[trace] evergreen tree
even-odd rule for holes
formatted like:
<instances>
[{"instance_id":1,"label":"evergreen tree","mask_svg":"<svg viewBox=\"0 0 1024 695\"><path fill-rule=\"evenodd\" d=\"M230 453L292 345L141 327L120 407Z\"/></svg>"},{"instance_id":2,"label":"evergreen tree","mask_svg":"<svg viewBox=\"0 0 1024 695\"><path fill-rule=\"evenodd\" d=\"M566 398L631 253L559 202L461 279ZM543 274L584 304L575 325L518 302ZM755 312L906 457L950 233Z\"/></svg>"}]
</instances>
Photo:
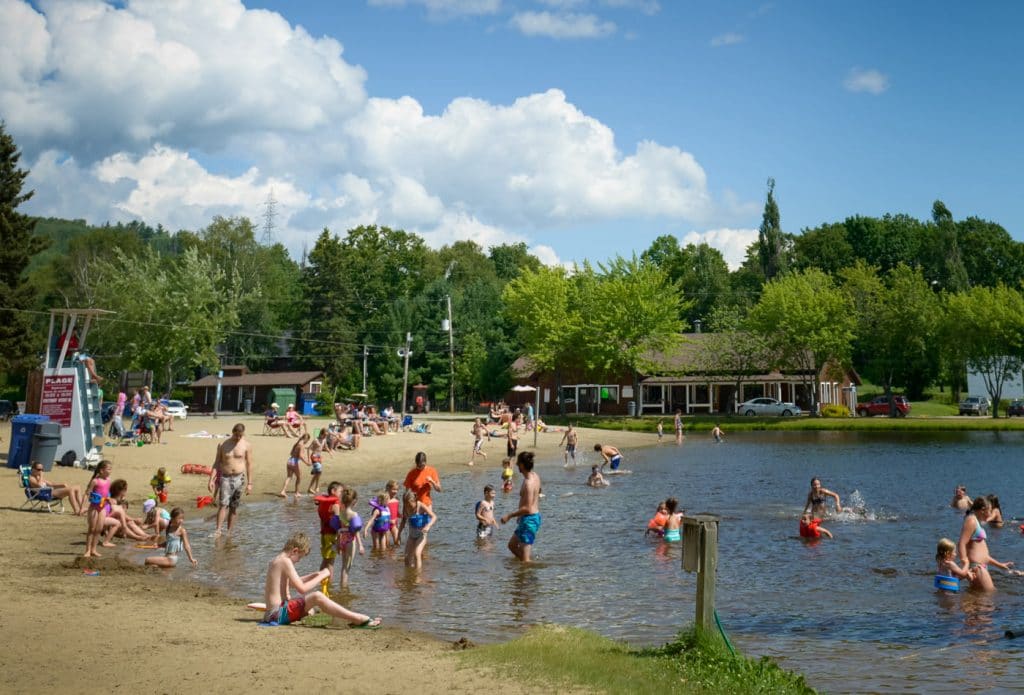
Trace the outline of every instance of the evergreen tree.
<instances>
[{"instance_id":1,"label":"evergreen tree","mask_svg":"<svg viewBox=\"0 0 1024 695\"><path fill-rule=\"evenodd\" d=\"M774 197L775 180L769 177L767 197L764 208L762 222L759 229L758 248L758 255L762 272L766 281L770 281L784 270L783 246L784 242L780 224L780 213Z\"/></svg>"},{"instance_id":2,"label":"evergreen tree","mask_svg":"<svg viewBox=\"0 0 1024 695\"><path fill-rule=\"evenodd\" d=\"M12 137L8 134L4 123L0 121L0 371L7 373L17 372L31 367L34 360L33 355L40 351L41 345L36 344L36 337L32 330L31 315L24 311L32 306L32 291L26 280L26 271L32 257L47 245L43 239L34 235L34 219L16 211L19 206L31 198L33 191L22 191L28 171L17 168L21 155Z\"/></svg>"}]
</instances>

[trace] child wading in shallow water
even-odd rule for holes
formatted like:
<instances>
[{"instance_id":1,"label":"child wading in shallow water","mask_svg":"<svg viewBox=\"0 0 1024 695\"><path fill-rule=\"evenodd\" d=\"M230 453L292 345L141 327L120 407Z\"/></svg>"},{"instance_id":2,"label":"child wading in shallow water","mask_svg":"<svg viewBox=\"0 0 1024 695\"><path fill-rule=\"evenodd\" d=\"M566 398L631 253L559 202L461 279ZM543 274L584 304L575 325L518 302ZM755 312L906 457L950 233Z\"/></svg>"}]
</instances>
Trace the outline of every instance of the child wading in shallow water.
<instances>
[{"instance_id":1,"label":"child wading in shallow water","mask_svg":"<svg viewBox=\"0 0 1024 695\"><path fill-rule=\"evenodd\" d=\"M409 529L406 545L405 562L407 567L416 568L422 567L422 557L427 541L427 534L436 520L436 516L430 506L419 501L412 490L407 490L403 497L403 516L400 531L408 525Z\"/></svg>"},{"instance_id":2,"label":"child wading in shallow water","mask_svg":"<svg viewBox=\"0 0 1024 695\"><path fill-rule=\"evenodd\" d=\"M942 576L973 580L975 574L973 570L965 571L959 565L956 559L956 547L953 541L943 537L938 543L936 552L937 574Z\"/></svg>"}]
</instances>

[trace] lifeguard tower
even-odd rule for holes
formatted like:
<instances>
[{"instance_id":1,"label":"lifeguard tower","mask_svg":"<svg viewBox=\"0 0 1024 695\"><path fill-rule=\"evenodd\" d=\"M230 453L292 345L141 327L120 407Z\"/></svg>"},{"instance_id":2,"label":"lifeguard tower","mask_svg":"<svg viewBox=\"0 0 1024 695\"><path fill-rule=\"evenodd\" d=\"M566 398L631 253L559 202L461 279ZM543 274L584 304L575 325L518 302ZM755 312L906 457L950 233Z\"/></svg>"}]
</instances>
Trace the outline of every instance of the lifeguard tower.
<instances>
[{"instance_id":1,"label":"lifeguard tower","mask_svg":"<svg viewBox=\"0 0 1024 695\"><path fill-rule=\"evenodd\" d=\"M69 451L73 453L75 462L90 469L102 458L98 446L102 446L103 430L100 386L91 380L81 355L87 354L86 347L89 329L94 319L115 313L100 309L51 309L48 336L38 413L61 425L61 442L54 457L60 461Z\"/></svg>"}]
</instances>

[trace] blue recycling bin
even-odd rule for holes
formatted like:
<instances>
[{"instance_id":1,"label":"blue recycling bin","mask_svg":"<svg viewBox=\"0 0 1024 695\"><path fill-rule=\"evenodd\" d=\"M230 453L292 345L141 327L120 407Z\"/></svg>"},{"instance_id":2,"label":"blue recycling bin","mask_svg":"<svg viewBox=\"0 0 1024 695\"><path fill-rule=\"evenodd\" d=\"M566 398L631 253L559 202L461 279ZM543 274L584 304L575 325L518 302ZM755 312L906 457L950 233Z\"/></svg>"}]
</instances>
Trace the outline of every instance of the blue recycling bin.
<instances>
[{"instance_id":1,"label":"blue recycling bin","mask_svg":"<svg viewBox=\"0 0 1024 695\"><path fill-rule=\"evenodd\" d=\"M35 414L16 415L11 421L11 435L7 463L7 467L16 469L30 464L33 445L33 437L39 424L50 421L50 416Z\"/></svg>"},{"instance_id":2,"label":"blue recycling bin","mask_svg":"<svg viewBox=\"0 0 1024 695\"><path fill-rule=\"evenodd\" d=\"M301 404L301 415L309 415L313 416L318 414L316 408L317 403L315 399L308 400L303 400Z\"/></svg>"}]
</instances>

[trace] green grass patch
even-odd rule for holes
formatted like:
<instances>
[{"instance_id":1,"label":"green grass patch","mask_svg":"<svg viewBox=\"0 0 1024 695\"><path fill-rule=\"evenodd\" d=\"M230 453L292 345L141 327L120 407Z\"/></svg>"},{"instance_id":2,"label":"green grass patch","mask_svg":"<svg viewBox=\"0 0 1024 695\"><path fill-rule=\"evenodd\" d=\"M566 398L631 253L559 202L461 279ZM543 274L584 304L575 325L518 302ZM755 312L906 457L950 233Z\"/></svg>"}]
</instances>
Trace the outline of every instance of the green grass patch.
<instances>
[{"instance_id":1,"label":"green grass patch","mask_svg":"<svg viewBox=\"0 0 1024 695\"><path fill-rule=\"evenodd\" d=\"M524 636L510 642L485 646L461 652L459 658L469 665L493 668L518 680L555 690L560 688L629 695L663 695L667 693L814 693L802 676L785 671L768 658L756 660L730 654L717 635L707 635L692 629L682 632L675 641L658 648L637 649L578 628L548 625L531 628Z\"/></svg>"},{"instance_id":2,"label":"green grass patch","mask_svg":"<svg viewBox=\"0 0 1024 695\"><path fill-rule=\"evenodd\" d=\"M726 434L745 431L803 430L814 431L1024 431L1024 418L962 417L941 417L940 415L956 415L955 408L952 413L944 411L937 415L919 413L915 403L911 416L904 418L874 417L856 418L794 417L748 417L740 415L686 416L684 420L686 434L707 433L718 423ZM621 416L583 416L568 418L545 418L549 424L563 426L570 420L577 426L614 431L655 433L658 418L651 416L636 418ZM666 422L665 438L672 439L671 420Z\"/></svg>"}]
</instances>

